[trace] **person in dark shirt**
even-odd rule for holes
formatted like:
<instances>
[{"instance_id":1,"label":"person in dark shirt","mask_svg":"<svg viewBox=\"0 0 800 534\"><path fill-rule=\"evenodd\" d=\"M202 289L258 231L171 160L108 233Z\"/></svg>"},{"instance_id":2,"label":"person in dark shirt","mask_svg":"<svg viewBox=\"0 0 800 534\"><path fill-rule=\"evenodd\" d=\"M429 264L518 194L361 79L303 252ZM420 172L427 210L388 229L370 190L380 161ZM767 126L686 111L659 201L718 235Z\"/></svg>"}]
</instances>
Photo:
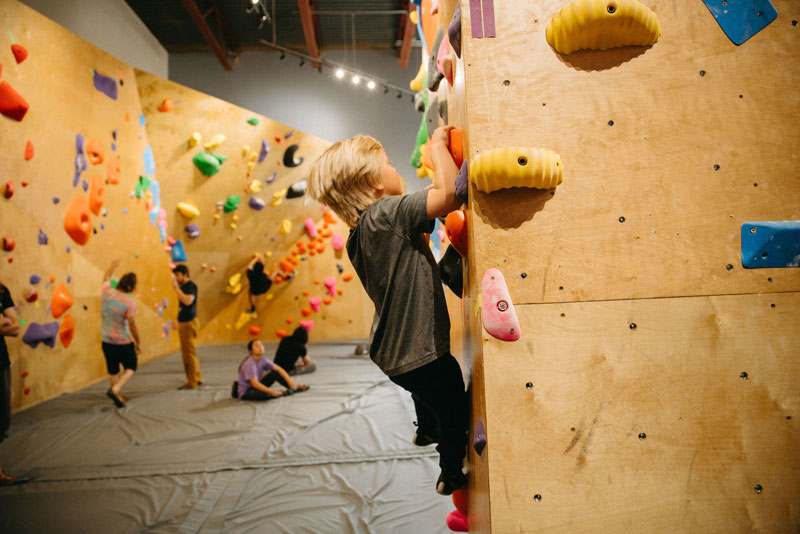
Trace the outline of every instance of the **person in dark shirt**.
<instances>
[{"instance_id":1,"label":"person in dark shirt","mask_svg":"<svg viewBox=\"0 0 800 534\"><path fill-rule=\"evenodd\" d=\"M310 373L316 370L316 364L310 361L305 344L308 342L308 330L301 326L294 330L293 335L282 338L277 348L274 360L275 364L284 369L291 376Z\"/></svg>"},{"instance_id":2,"label":"person in dark shirt","mask_svg":"<svg viewBox=\"0 0 800 534\"><path fill-rule=\"evenodd\" d=\"M268 274L264 272L264 265L260 253L256 253L247 268L247 275L249 283L249 298L250 306L249 313L255 313L256 309L256 297L265 294L271 287L275 273Z\"/></svg>"},{"instance_id":3,"label":"person in dark shirt","mask_svg":"<svg viewBox=\"0 0 800 534\"><path fill-rule=\"evenodd\" d=\"M11 408L10 371L10 360L5 340L5 336L14 337L18 336L21 328L10 292L4 284L0 283L0 444L4 441L10 425ZM0 486L6 486L18 484L26 481L25 477L11 476L4 473L0 464Z\"/></svg>"},{"instance_id":4,"label":"person in dark shirt","mask_svg":"<svg viewBox=\"0 0 800 534\"><path fill-rule=\"evenodd\" d=\"M195 340L198 334L199 326L199 321L197 317L197 302L198 288L190 279L189 269L183 264L176 266L173 270L172 284L179 302L178 327L183 362L187 380L178 390L196 389L202 382L195 345Z\"/></svg>"}]
</instances>

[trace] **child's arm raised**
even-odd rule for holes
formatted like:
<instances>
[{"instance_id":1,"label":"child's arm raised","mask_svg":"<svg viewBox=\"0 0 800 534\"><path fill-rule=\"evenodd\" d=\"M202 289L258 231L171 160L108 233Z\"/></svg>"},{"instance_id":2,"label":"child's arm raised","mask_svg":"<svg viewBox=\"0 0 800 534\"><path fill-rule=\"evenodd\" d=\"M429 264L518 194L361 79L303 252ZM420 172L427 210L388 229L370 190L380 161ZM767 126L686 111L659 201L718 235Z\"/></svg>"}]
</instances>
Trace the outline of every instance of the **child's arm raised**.
<instances>
[{"instance_id":1,"label":"child's arm raised","mask_svg":"<svg viewBox=\"0 0 800 534\"><path fill-rule=\"evenodd\" d=\"M444 126L436 129L431 139L431 159L434 166L434 180L433 187L429 190L427 198L427 215L430 220L443 216L459 208L462 202L455 194L455 183L458 170L448 149L449 137L449 131L454 127L450 126Z\"/></svg>"}]
</instances>

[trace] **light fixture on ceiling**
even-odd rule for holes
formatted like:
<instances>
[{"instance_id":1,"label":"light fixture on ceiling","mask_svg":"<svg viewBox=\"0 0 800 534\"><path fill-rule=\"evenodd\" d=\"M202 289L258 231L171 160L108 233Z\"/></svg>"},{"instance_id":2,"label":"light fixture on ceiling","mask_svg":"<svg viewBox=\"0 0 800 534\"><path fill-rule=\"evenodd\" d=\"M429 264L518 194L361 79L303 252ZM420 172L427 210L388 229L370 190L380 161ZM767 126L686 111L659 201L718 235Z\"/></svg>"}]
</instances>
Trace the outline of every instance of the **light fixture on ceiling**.
<instances>
[{"instance_id":1,"label":"light fixture on ceiling","mask_svg":"<svg viewBox=\"0 0 800 534\"><path fill-rule=\"evenodd\" d=\"M279 59L282 60L284 60L286 56L284 52L281 52Z\"/></svg>"},{"instance_id":2,"label":"light fixture on ceiling","mask_svg":"<svg viewBox=\"0 0 800 534\"><path fill-rule=\"evenodd\" d=\"M301 67L304 66L305 60L301 58L299 66Z\"/></svg>"},{"instance_id":3,"label":"light fixture on ceiling","mask_svg":"<svg viewBox=\"0 0 800 534\"><path fill-rule=\"evenodd\" d=\"M370 80L367 85L367 86L370 90L374 89L376 85L374 81Z\"/></svg>"},{"instance_id":4,"label":"light fixture on ceiling","mask_svg":"<svg viewBox=\"0 0 800 534\"><path fill-rule=\"evenodd\" d=\"M335 73L336 77L340 79L344 77L344 71L342 68L338 68Z\"/></svg>"},{"instance_id":5,"label":"light fixture on ceiling","mask_svg":"<svg viewBox=\"0 0 800 534\"><path fill-rule=\"evenodd\" d=\"M360 82L360 77L358 74L354 74L352 78L352 83L356 85L358 85Z\"/></svg>"}]
</instances>

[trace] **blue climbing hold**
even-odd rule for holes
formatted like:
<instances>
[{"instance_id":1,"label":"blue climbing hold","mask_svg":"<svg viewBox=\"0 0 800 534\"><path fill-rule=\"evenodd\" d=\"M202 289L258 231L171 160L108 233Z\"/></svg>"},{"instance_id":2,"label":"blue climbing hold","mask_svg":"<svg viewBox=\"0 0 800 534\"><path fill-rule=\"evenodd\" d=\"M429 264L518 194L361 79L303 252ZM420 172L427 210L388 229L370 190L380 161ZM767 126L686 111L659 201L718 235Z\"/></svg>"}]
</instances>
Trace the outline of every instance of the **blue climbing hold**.
<instances>
[{"instance_id":1,"label":"blue climbing hold","mask_svg":"<svg viewBox=\"0 0 800 534\"><path fill-rule=\"evenodd\" d=\"M759 32L777 18L778 13L769 0L728 0L724 2L719 0L702 0L729 39L736 45L740 45Z\"/></svg>"},{"instance_id":2,"label":"blue climbing hold","mask_svg":"<svg viewBox=\"0 0 800 534\"><path fill-rule=\"evenodd\" d=\"M800 267L800 221L779 221L775 222L748 222L743 224L741 228L741 245L742 265L746 268L775 268Z\"/></svg>"}]
</instances>

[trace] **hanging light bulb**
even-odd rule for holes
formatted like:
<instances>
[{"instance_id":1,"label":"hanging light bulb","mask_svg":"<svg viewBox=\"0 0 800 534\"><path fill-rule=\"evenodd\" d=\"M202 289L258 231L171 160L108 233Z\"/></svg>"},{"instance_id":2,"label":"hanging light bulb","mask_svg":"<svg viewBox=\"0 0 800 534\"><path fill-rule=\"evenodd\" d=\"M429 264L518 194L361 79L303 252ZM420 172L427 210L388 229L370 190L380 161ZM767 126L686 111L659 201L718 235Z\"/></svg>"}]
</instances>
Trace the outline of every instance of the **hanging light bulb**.
<instances>
[{"instance_id":1,"label":"hanging light bulb","mask_svg":"<svg viewBox=\"0 0 800 534\"><path fill-rule=\"evenodd\" d=\"M260 0L252 0L252 5L254 5L254 6L258 4Z\"/></svg>"},{"instance_id":2,"label":"hanging light bulb","mask_svg":"<svg viewBox=\"0 0 800 534\"><path fill-rule=\"evenodd\" d=\"M344 77L344 73L343 69L339 68L336 71L336 77L341 79L342 78Z\"/></svg>"},{"instance_id":3,"label":"hanging light bulb","mask_svg":"<svg viewBox=\"0 0 800 534\"><path fill-rule=\"evenodd\" d=\"M353 85L354 84L358 85L360 81L360 79L359 75L355 74L352 78Z\"/></svg>"},{"instance_id":4,"label":"hanging light bulb","mask_svg":"<svg viewBox=\"0 0 800 534\"><path fill-rule=\"evenodd\" d=\"M367 85L370 90L374 89L376 85L374 81L370 80Z\"/></svg>"}]
</instances>

